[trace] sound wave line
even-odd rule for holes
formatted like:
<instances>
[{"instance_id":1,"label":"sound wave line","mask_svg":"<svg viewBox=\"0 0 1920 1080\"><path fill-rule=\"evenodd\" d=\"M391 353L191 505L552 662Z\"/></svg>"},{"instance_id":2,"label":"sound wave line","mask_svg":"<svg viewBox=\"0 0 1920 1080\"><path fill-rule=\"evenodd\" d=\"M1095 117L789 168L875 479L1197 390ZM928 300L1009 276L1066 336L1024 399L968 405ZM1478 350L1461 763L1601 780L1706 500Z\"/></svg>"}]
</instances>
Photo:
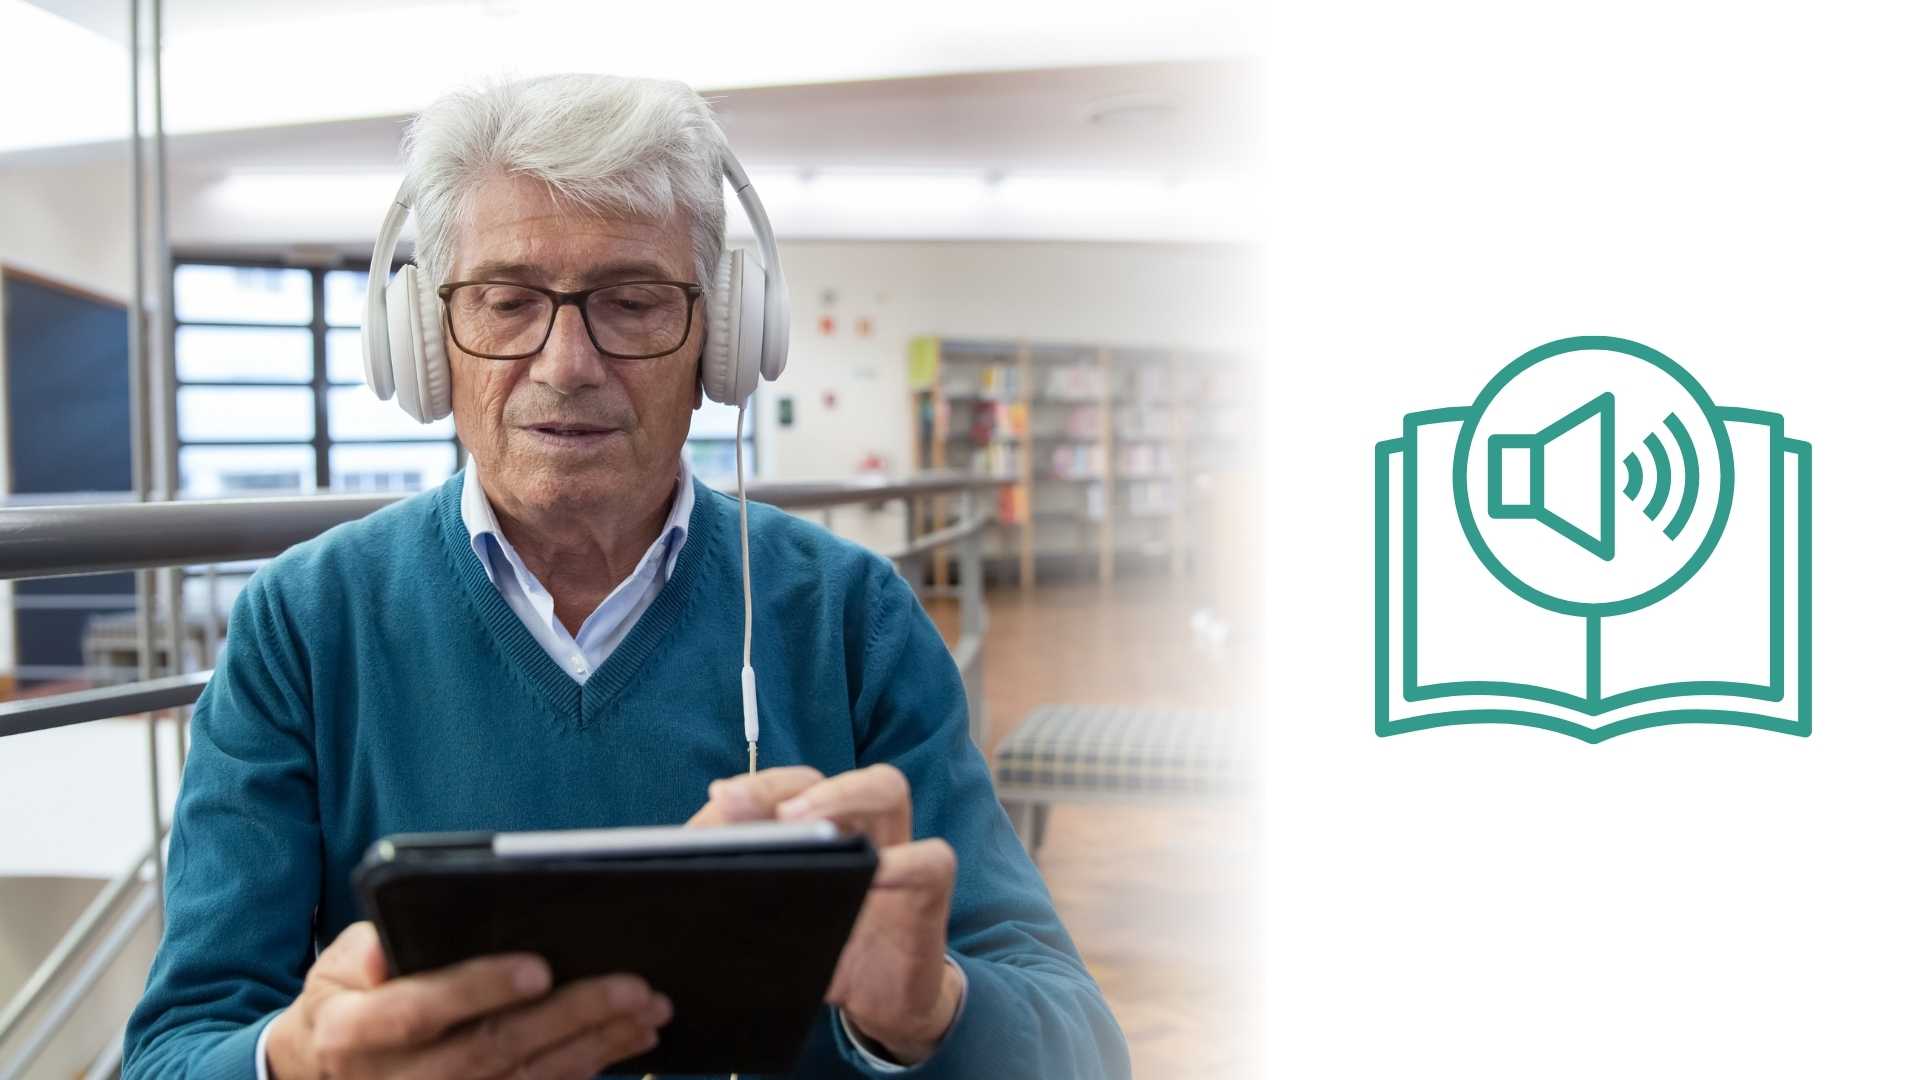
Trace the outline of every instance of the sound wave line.
<instances>
[{"instance_id":1,"label":"sound wave line","mask_svg":"<svg viewBox=\"0 0 1920 1080\"><path fill-rule=\"evenodd\" d=\"M1662 423L1678 450L1681 488L1673 517L1662 530L1670 540L1677 540L1690 520L1697 506L1700 486L1699 457L1695 443L1676 414L1670 412ZM1650 500L1641 510L1649 522L1656 523L1672 492L1674 463L1657 429L1646 434L1643 445L1653 461L1654 480ZM1627 473L1623 493L1628 500L1637 501L1646 476L1637 449L1621 461Z\"/></svg>"},{"instance_id":2,"label":"sound wave line","mask_svg":"<svg viewBox=\"0 0 1920 1080\"><path fill-rule=\"evenodd\" d=\"M1694 510L1699 491L1699 461L1696 449L1686 429L1674 413L1669 413L1665 421L1665 426L1674 439L1679 449L1682 480L1683 484L1681 496L1675 515L1663 531L1671 539L1677 539Z\"/></svg>"},{"instance_id":3,"label":"sound wave line","mask_svg":"<svg viewBox=\"0 0 1920 1080\"><path fill-rule=\"evenodd\" d=\"M1650 432L1643 442L1653 459L1655 479L1653 492L1650 501L1643 511L1649 521L1656 520L1664 506L1671 489L1671 464L1663 443L1658 438L1656 432Z\"/></svg>"}]
</instances>

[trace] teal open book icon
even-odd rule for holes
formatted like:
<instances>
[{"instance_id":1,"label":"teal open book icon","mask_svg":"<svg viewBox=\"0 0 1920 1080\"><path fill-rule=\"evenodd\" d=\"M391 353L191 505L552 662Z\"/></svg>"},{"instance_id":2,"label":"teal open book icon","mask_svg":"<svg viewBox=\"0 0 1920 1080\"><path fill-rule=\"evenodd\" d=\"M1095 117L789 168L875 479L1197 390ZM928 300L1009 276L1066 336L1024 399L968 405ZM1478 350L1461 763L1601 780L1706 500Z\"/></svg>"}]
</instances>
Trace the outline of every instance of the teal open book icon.
<instances>
[{"instance_id":1,"label":"teal open book icon","mask_svg":"<svg viewBox=\"0 0 1920 1080\"><path fill-rule=\"evenodd\" d=\"M1409 414L1400 435L1376 446L1376 730L1380 736L1469 722L1529 725L1595 742L1628 732L1677 722L1730 724L1804 735L1811 731L1811 447L1786 435L1781 415L1714 404L1694 378L1661 353L1623 338L1578 337L1545 344L1505 366L1471 405Z\"/></svg>"}]
</instances>

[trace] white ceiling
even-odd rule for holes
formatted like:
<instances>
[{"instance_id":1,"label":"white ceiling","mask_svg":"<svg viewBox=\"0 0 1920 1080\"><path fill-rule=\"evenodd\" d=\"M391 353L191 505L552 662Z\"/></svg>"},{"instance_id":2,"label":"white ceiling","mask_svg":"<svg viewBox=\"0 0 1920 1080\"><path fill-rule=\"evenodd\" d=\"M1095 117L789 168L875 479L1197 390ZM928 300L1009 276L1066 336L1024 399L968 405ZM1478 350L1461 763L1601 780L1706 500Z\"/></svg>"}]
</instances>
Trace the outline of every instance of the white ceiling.
<instances>
[{"instance_id":1,"label":"white ceiling","mask_svg":"<svg viewBox=\"0 0 1920 1080\"><path fill-rule=\"evenodd\" d=\"M764 167L956 169L1009 172L1236 172L1251 166L1258 154L1257 73L1248 63L1214 62L989 73L718 91L710 94L730 142L744 161ZM397 166L404 116L179 136L169 141L175 169L208 172L238 169L391 169Z\"/></svg>"},{"instance_id":2,"label":"white ceiling","mask_svg":"<svg viewBox=\"0 0 1920 1080\"><path fill-rule=\"evenodd\" d=\"M1232 184L1257 168L1255 70L1245 64L1214 62L972 74L729 91L714 94L721 121L785 237L892 238L1217 239L1243 231L1234 208L1245 205ZM170 140L178 239L207 245L360 242L368 207L381 205L397 182L401 116L185 136ZM125 151L117 147L40 152L53 158Z\"/></svg>"},{"instance_id":3,"label":"white ceiling","mask_svg":"<svg viewBox=\"0 0 1920 1080\"><path fill-rule=\"evenodd\" d=\"M1147 45L1117 9L1081 34L1056 15L1018 48L995 48L1019 22L904 28L897 16L869 36L904 47L884 64L867 59L856 27L833 22L826 32L815 28L761 63L718 62L689 65L713 74L796 76L780 84L700 79L697 71L668 70L710 96L731 142L770 204L781 202L782 235L1156 239L1204 238L1241 228L1215 206L1263 165L1262 70L1256 60L1206 53L1198 37ZM400 135L410 111L465 79L454 70L477 65L464 55L431 73L417 42L370 41L361 55L334 61L305 53L339 51L340 34L393 17L405 25L460 24L487 49L515 25L595 8L599 0L558 0L540 7L458 0L396 8L369 0L330 0L325 17L348 22L317 30L310 0L168 0L167 112L177 238L212 244L327 242L364 233L364 205L377 205L397 175ZM0 171L125 162L125 82L104 71L83 84L101 92L90 117L99 135L0 143ZM107 36L123 37L124 0L0 0L39 21L43 32L87 38L95 51L114 49ZM297 86L282 102L226 107L254 85L269 96L283 81ZM1075 58L1130 53L1156 58L1081 64ZM828 74L890 69L919 73L828 79ZM1024 68L1006 66L1019 57L1053 57L1061 62ZM1045 187L1047 177L1091 178L1092 184ZM875 188L862 174L913 174ZM255 56L249 45L265 42L287 55ZM238 124L232 120L272 115L282 122ZM574 56L563 51L542 63L566 65ZM285 50L311 35L323 45ZM288 81L261 72L293 71ZM1218 0L1194 0L1193 13Z\"/></svg>"},{"instance_id":4,"label":"white ceiling","mask_svg":"<svg viewBox=\"0 0 1920 1080\"><path fill-rule=\"evenodd\" d=\"M664 76L739 101L742 140L759 139L794 160L877 144L879 134L941 161L969 151L942 145L947 131L967 138L983 116L1010 125L1010 151L1061 157L1079 149L1105 156L1125 140L1081 130L1086 108L1100 97L1146 90L1180 96L1190 113L1173 127L1189 129L1205 87L1192 85L1197 64L1258 54L1250 6L1240 0L1107 0L1103 3L990 0L910 7L893 0L829 0L727 7L626 0L420 0L407 3L341 0L166 0L163 68L167 129L179 135L390 117L412 113L450 88L491 77L577 71ZM0 97L38 102L36 109L16 113L0 136L0 152L114 141L127 129L126 0L0 0ZM831 111L837 122L790 127L791 108ZM997 82L970 81L986 73L1009 76Z\"/></svg>"},{"instance_id":5,"label":"white ceiling","mask_svg":"<svg viewBox=\"0 0 1920 1080\"><path fill-rule=\"evenodd\" d=\"M296 22L313 16L316 6L315 0L168 0L162 5L165 37L188 37L231 28L240 23L268 26ZM126 0L27 0L33 4L124 46L129 39L131 4ZM389 0L326 0L326 9L336 13L370 12L400 6ZM512 7L516 5L474 3L469 0L412 0L410 7Z\"/></svg>"}]
</instances>

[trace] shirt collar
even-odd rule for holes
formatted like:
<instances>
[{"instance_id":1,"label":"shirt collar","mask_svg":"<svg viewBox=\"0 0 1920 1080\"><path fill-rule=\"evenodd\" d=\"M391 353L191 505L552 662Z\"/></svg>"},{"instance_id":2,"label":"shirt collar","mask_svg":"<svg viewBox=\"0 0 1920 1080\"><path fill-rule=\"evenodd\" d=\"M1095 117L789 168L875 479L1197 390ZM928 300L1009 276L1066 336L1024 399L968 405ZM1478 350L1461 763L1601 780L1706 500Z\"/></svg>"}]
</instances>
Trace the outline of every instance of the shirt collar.
<instances>
[{"instance_id":1,"label":"shirt collar","mask_svg":"<svg viewBox=\"0 0 1920 1080\"><path fill-rule=\"evenodd\" d=\"M504 553L523 585L537 585L500 528L497 517L479 481L476 464L469 455L463 473L461 500L461 517L469 536L472 549L491 579L498 585L494 563L487 549L488 537ZM642 558L636 572L658 553L667 561L662 571L670 576L677 554L677 547L687 533L694 501L691 471L683 455L678 463L675 496L662 532Z\"/></svg>"}]
</instances>

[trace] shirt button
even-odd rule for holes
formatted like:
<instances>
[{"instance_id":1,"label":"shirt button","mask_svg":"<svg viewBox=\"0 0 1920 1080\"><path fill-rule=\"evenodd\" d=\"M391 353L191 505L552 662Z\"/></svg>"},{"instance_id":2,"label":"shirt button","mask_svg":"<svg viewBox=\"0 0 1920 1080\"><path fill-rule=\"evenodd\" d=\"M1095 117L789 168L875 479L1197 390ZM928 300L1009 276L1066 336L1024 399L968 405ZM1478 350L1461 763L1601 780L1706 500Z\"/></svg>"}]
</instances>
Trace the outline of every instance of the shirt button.
<instances>
[{"instance_id":1,"label":"shirt button","mask_svg":"<svg viewBox=\"0 0 1920 1080\"><path fill-rule=\"evenodd\" d=\"M587 670L587 663L582 655L576 654L571 658L571 663L573 671L577 674L585 674Z\"/></svg>"}]
</instances>

